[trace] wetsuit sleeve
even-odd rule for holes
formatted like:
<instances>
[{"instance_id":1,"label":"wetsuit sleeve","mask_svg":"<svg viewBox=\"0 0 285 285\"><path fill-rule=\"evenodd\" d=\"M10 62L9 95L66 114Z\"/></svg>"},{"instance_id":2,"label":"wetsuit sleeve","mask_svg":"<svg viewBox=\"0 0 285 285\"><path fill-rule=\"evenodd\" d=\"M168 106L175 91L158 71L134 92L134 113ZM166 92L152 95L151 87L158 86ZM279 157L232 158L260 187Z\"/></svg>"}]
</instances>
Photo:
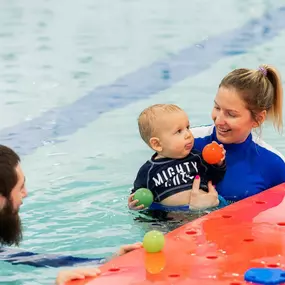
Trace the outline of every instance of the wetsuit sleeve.
<instances>
[{"instance_id":1,"label":"wetsuit sleeve","mask_svg":"<svg viewBox=\"0 0 285 285\"><path fill-rule=\"evenodd\" d=\"M209 181L210 180L211 180L213 185L215 185L221 181L223 179L226 172L226 161L224 160L222 165L216 165L218 164L211 165L207 163L201 157L202 162L206 167L206 175Z\"/></svg>"},{"instance_id":2,"label":"wetsuit sleeve","mask_svg":"<svg viewBox=\"0 0 285 285\"><path fill-rule=\"evenodd\" d=\"M135 193L136 191L137 190L141 188L147 188L147 184L149 168L147 164L146 164L142 166L138 172L135 180L133 184L133 186L131 190L131 194Z\"/></svg>"}]
</instances>

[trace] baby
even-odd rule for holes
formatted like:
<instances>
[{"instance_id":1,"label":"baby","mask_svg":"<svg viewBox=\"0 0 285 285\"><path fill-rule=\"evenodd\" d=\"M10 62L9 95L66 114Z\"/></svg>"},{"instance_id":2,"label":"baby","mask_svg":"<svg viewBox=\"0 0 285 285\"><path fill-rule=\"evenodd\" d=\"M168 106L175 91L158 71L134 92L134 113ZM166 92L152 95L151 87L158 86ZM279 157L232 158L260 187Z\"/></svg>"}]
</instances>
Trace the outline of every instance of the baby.
<instances>
[{"instance_id":1,"label":"baby","mask_svg":"<svg viewBox=\"0 0 285 285\"><path fill-rule=\"evenodd\" d=\"M200 177L200 188L205 191L208 191L208 182L211 181L216 184L223 179L226 170L225 157L225 150L223 149L224 156L218 164L214 165L210 165L203 160L201 153L193 149L194 139L189 127L189 120L187 115L182 109L175 105L171 104L156 104L145 109L139 116L138 123L140 134L145 143L155 151L153 155L139 170L131 192L133 193L140 188L147 188L154 194L154 201L153 205L158 204L168 207L190 205L190 193L194 179ZM134 204L131 197L129 200L129 207Z\"/></svg>"}]
</instances>

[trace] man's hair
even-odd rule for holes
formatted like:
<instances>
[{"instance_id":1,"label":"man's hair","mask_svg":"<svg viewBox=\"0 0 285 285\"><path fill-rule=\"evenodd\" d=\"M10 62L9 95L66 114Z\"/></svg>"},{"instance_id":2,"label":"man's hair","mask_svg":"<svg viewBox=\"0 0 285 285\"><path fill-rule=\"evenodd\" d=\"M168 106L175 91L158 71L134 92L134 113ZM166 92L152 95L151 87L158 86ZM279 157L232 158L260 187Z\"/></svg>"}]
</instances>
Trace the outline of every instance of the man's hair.
<instances>
[{"instance_id":1,"label":"man's hair","mask_svg":"<svg viewBox=\"0 0 285 285\"><path fill-rule=\"evenodd\" d=\"M10 198L10 194L13 188L16 186L18 179L16 171L16 168L20 161L20 157L10 148L6 146L2 145L0 145L0 195L8 199Z\"/></svg>"},{"instance_id":2,"label":"man's hair","mask_svg":"<svg viewBox=\"0 0 285 285\"><path fill-rule=\"evenodd\" d=\"M172 104L155 104L143 110L139 116L138 121L138 125L140 134L142 139L149 145L149 141L151 137L155 136L155 134L159 128L157 126L155 123L159 116L163 114L169 114L171 113L183 111L181 108L176 105Z\"/></svg>"}]
</instances>

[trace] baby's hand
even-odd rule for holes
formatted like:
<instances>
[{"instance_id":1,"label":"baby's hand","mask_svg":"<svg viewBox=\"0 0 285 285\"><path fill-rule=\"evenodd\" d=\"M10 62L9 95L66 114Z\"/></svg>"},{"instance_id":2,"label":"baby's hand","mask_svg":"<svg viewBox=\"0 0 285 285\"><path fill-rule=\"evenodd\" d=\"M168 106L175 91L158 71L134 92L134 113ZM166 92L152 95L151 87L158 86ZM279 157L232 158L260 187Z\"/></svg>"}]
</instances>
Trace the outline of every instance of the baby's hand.
<instances>
[{"instance_id":1,"label":"baby's hand","mask_svg":"<svg viewBox=\"0 0 285 285\"><path fill-rule=\"evenodd\" d=\"M144 209L144 205L136 206L136 204L140 201L136 200L133 200L133 198L135 194L134 192L133 194L131 194L128 198L128 205L129 209L134 210L140 210Z\"/></svg>"},{"instance_id":2,"label":"baby's hand","mask_svg":"<svg viewBox=\"0 0 285 285\"><path fill-rule=\"evenodd\" d=\"M224 148L223 144L219 144L219 145L222 149L223 156L221 160L218 164L220 167L224 162L226 154L226 150Z\"/></svg>"},{"instance_id":3,"label":"baby's hand","mask_svg":"<svg viewBox=\"0 0 285 285\"><path fill-rule=\"evenodd\" d=\"M219 145L222 149L223 156L219 163L216 164L219 166L221 166L224 162L226 153L226 149L225 151L223 144L219 144ZM218 144L216 141L213 141L213 143Z\"/></svg>"}]
</instances>

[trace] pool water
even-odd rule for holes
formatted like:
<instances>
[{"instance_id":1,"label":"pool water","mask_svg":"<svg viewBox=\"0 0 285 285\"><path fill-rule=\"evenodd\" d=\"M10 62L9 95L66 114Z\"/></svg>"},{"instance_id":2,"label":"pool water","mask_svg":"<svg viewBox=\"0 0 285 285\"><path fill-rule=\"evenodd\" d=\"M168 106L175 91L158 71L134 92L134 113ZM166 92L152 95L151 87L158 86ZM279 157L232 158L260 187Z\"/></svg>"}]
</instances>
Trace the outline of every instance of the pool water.
<instances>
[{"instance_id":1,"label":"pool water","mask_svg":"<svg viewBox=\"0 0 285 285\"><path fill-rule=\"evenodd\" d=\"M213 100L219 81L227 72L236 67L257 68L262 62L274 65L285 75L285 59L282 55L285 45L284 0L250 1L220 0L214 4L209 0L197 1L101 0L62 1L48 0L3 0L0 4L0 84L1 142L15 148L22 157L22 165L26 175L29 194L21 210L24 227L24 239L20 249L42 253L68 254L73 256L102 257L111 255L123 244L140 241L147 230L158 228L166 232L179 225L173 222L161 223L128 211L127 198L132 182L138 169L151 155L150 149L141 141L137 128L137 118L141 110L151 104L161 102L178 104L186 110L193 125L207 124L211 122L210 114ZM0 282L4 284L52 284L59 268L38 268L1 262ZM261 131L264 139L285 154L284 139L268 125ZM197 217L183 217L181 223Z\"/></svg>"}]
</instances>

